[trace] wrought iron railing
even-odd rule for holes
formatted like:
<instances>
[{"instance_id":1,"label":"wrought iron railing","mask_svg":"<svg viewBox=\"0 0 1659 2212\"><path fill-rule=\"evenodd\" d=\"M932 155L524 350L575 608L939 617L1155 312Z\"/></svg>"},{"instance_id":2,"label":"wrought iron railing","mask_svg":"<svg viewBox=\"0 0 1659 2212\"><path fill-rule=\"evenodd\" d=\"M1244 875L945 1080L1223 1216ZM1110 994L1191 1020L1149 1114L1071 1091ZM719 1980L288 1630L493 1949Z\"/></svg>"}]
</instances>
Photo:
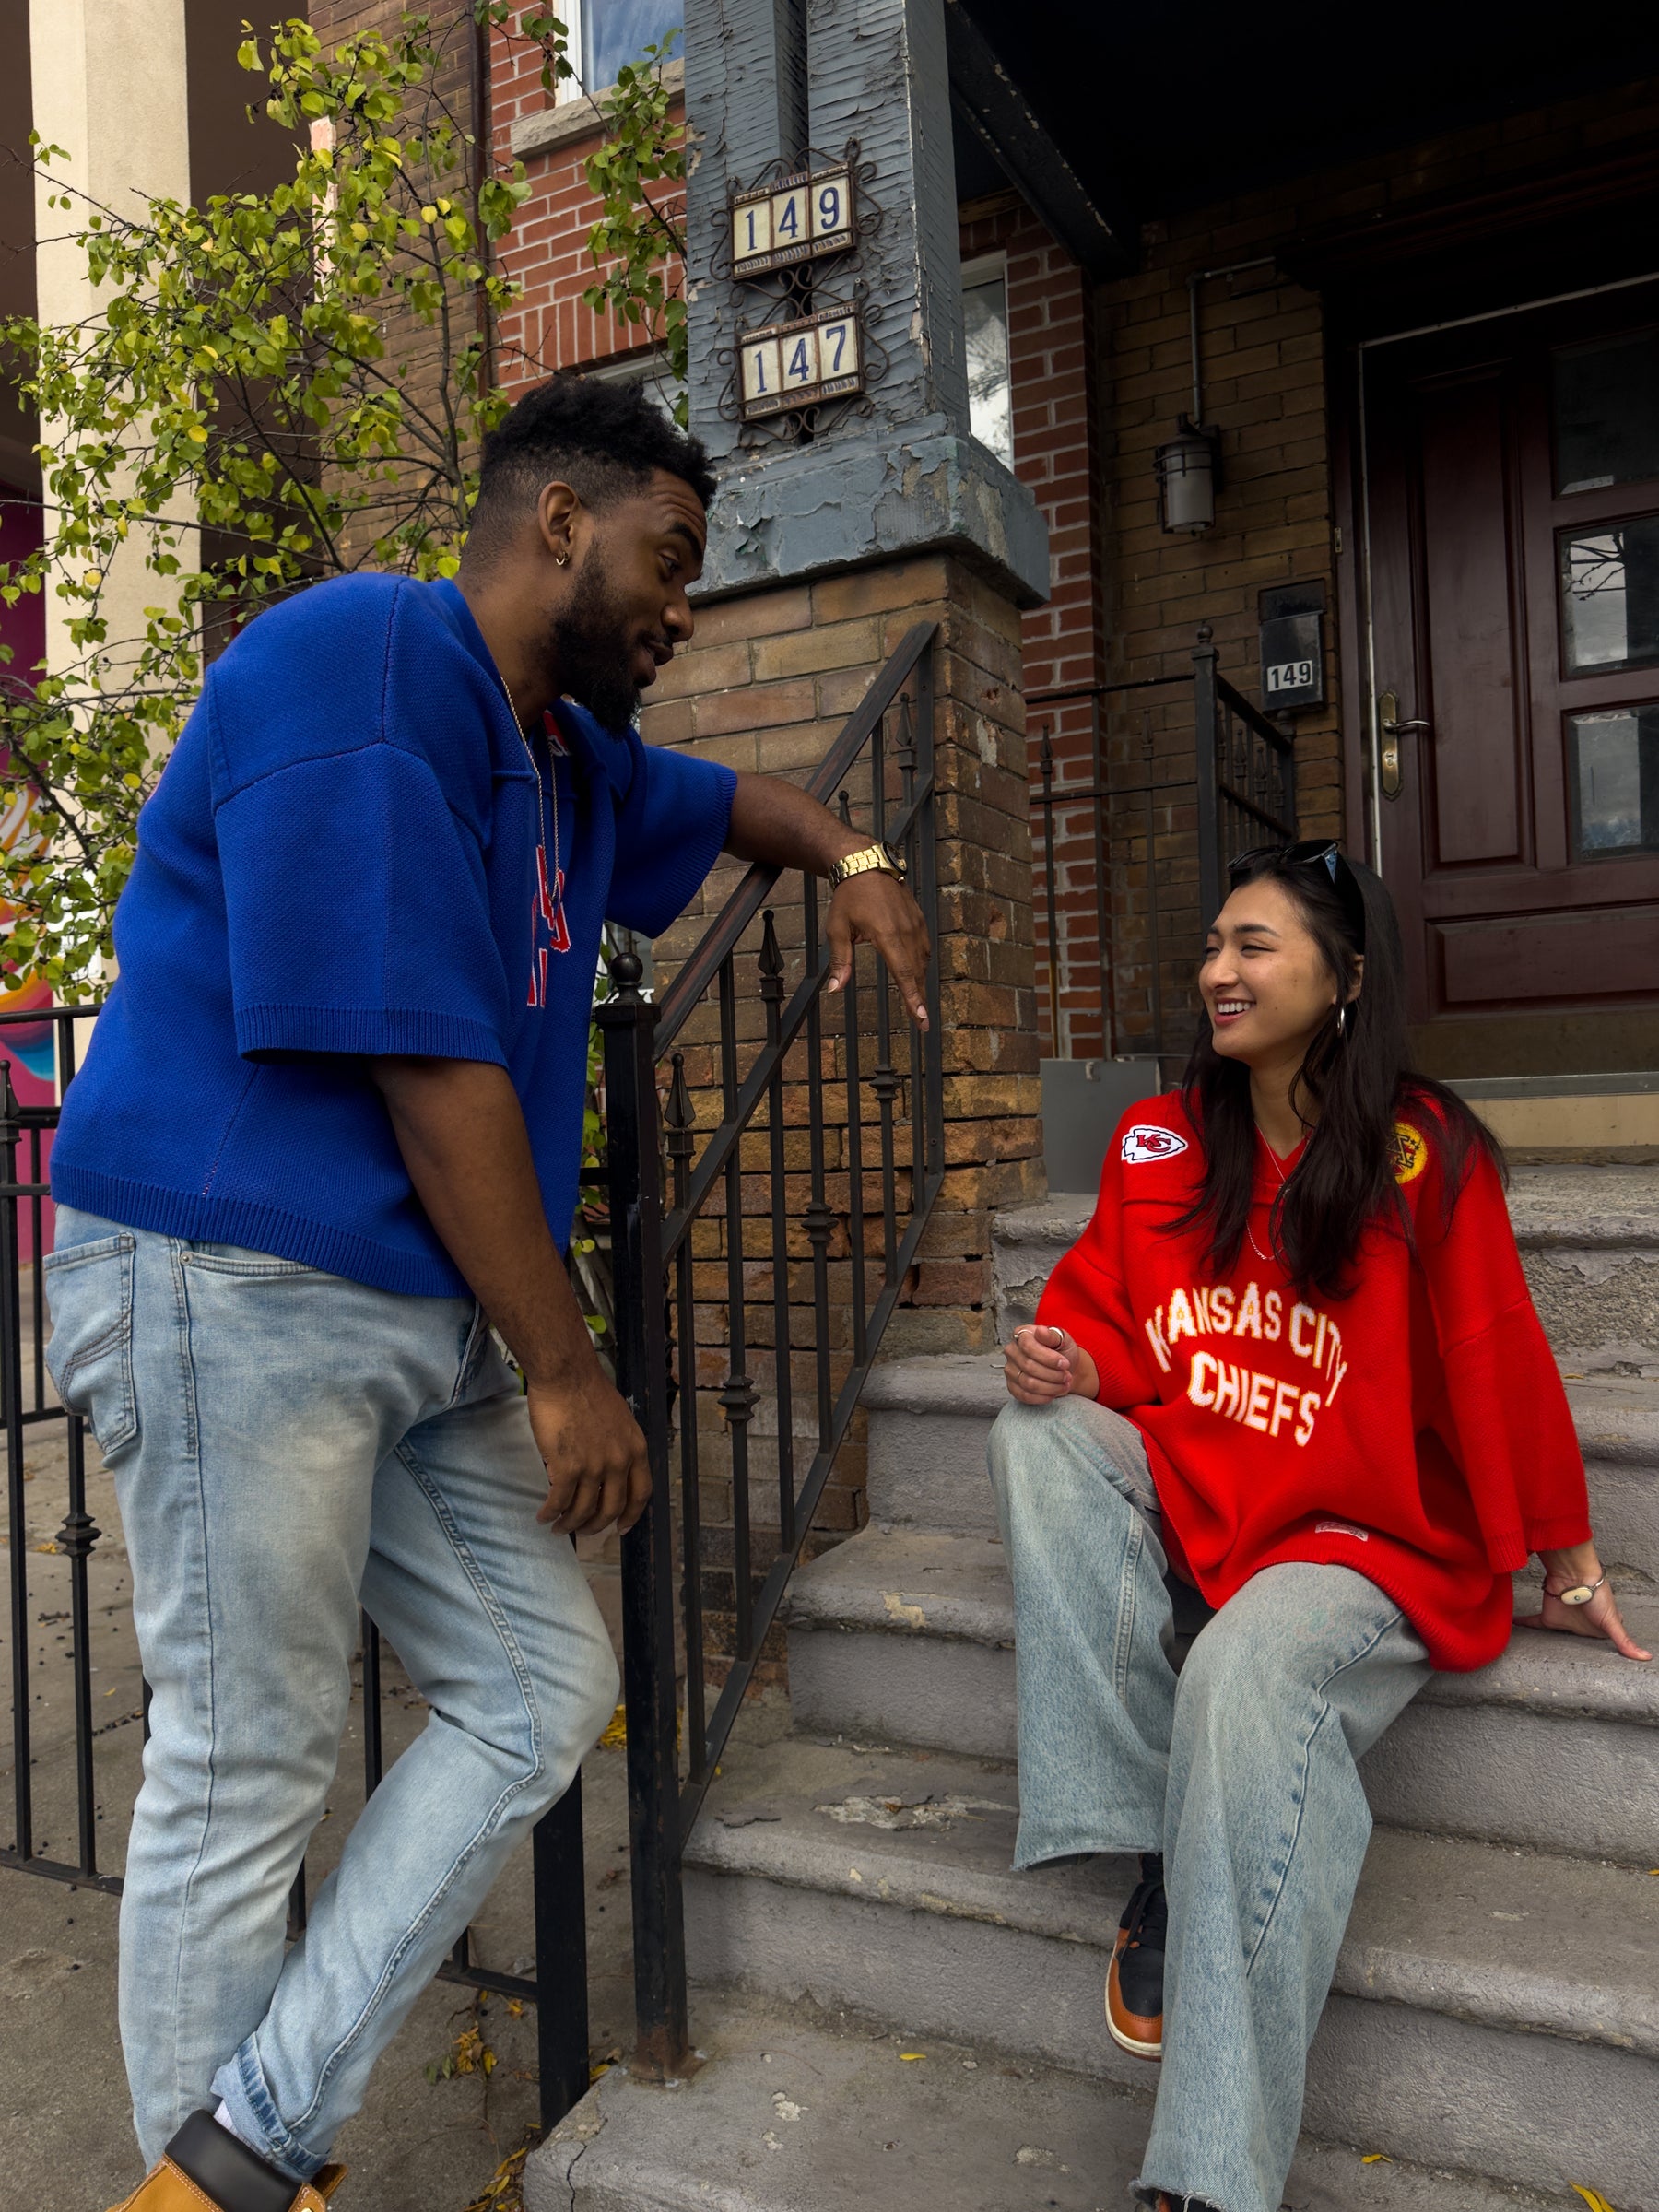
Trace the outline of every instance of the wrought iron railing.
<instances>
[{"instance_id":1,"label":"wrought iron railing","mask_svg":"<svg viewBox=\"0 0 1659 2212\"><path fill-rule=\"evenodd\" d=\"M1184 1058L1186 1019L1196 1006L1192 985L1205 927L1223 901L1227 862L1252 844L1296 837L1293 742L1221 676L1207 624L1199 629L1191 674L1058 688L1028 695L1028 712L1037 739L1038 776L1030 799L1038 837L1038 897L1046 932L1039 967L1047 1004L1049 1052L1066 1057L1063 996L1079 979L1061 886L1067 848L1086 847L1092 891L1093 1003L1085 1011L1105 1057ZM1053 731L1055 713L1080 707L1089 713L1088 778L1059 781ZM1177 705L1183 691L1192 695L1191 715L1177 731L1153 735L1154 713ZM1144 735L1113 740L1106 725L1140 712ZM1126 980L1142 977L1144 1004L1130 1011L1122 1004ZM1087 808L1085 836L1064 831L1063 818Z\"/></svg>"},{"instance_id":2,"label":"wrought iron railing","mask_svg":"<svg viewBox=\"0 0 1659 2212\"><path fill-rule=\"evenodd\" d=\"M661 2073L685 2061L687 2001L680 1854L800 1552L943 1179L944 1144L937 951L924 979L930 1027L894 1019L886 978L850 982L841 998L841 1078L827 1084L821 887L802 881L799 976L791 989L771 908L777 872L752 868L658 1006L642 997L638 957L625 951L611 960L612 996L602 1005L616 1365L651 1448L654 1504L624 1545L625 1667L640 2052ZM7 1476L14 1834L0 1865L119 1894L122 1879L100 1862L98 1745L111 1726L95 1716L89 1563L101 1533L87 1508L87 1423L56 1402L44 1362L50 1329L40 1259L50 1246L48 1145L58 1105L22 1105L0 1055L0 1399ZM910 630L808 786L909 855L910 879L936 937L932 624ZM534 1970L508 1974L478 1964L465 1933L442 1971L448 1979L536 2005L542 2125L552 2127L588 2088L589 2060L581 1779L533 1830ZM72 1859L36 1847L31 1700L29 1511L25 1437L59 1423L66 1442L65 1514L46 1549L68 1559L76 1850ZM709 1534L700 1510L694 1227L720 1220L725 1243L727 1371L717 1398L730 1432L732 1649L712 1652L703 1599ZM778 1450L775 1543L756 1556L748 1430L757 1407L745 1221L768 1247ZM792 1227L810 1249L811 1454L798 1472L790 1342ZM720 1118L700 1150L682 1039L712 993ZM361 1619L364 1791L371 1794L382 1774L382 1645L367 1613ZM81 1007L0 1016L0 1031L44 1024L54 1037L58 1094L74 1078ZM759 918L759 1040L748 1052L737 978L741 946ZM830 1246L839 1229L847 1250L850 1350L833 1353ZM744 1211L745 1137L765 1134L764 1212ZM789 1165L785 1113L798 1092L808 1158L803 1175ZM289 1905L294 1933L304 1927L307 1882L301 1865ZM687 1660L682 1713L676 1665L677 1604ZM726 1673L711 1714L704 1674L712 1664ZM867 1249L866 1204L879 1215L877 1252ZM843 1153L832 1203L830 1144ZM846 1101L841 1119L826 1111L829 1088ZM146 1729L147 1697L124 1721ZM898 1030L907 1030L905 1065L895 1065Z\"/></svg>"},{"instance_id":3,"label":"wrought iron railing","mask_svg":"<svg viewBox=\"0 0 1659 2212\"><path fill-rule=\"evenodd\" d=\"M1228 862L1254 844L1293 841L1297 833L1293 744L1288 733L1277 728L1218 673L1218 654L1206 625L1194 653L1194 725L1200 870L1198 888L1204 926L1224 902Z\"/></svg>"},{"instance_id":4,"label":"wrought iron railing","mask_svg":"<svg viewBox=\"0 0 1659 2212\"><path fill-rule=\"evenodd\" d=\"M0 1848L0 1866L119 1895L122 1878L101 1863L98 1763L118 1727L136 1725L147 1738L147 1690L131 1712L99 1717L92 1686L94 1630L89 1569L101 1532L88 1509L87 1422L61 1406L44 1361L50 1328L41 1259L50 1248L48 1143L59 1119L58 1103L20 1104L7 1059L0 1054L0 1419L5 1429L6 1473L13 1838ZM529 1973L501 1972L480 1964L465 1932L440 1972L452 1981L535 2005L542 2122L550 2128L587 2089L590 2077L580 1778L532 1831L535 1965ZM41 1675L32 1665L29 1640L36 1576L30 1563L41 1552L67 1558L76 1843L75 1857L49 1855L50 1836L37 1849L35 1701ZM41 1528L41 1496L25 1464L26 1439L60 1427L66 1446L63 1524L31 1549L30 1524ZM366 1613L361 1618L364 1793L371 1795L383 1773L382 1650L378 1630ZM57 1091L61 1096L76 1072L76 1026L95 1018L97 1006L0 1013L0 1039L43 1029L53 1037ZM297 1936L306 1924L306 1872L302 1862L289 1900L290 1931ZM65 1807L59 1776L46 1775L54 1795L53 1828Z\"/></svg>"},{"instance_id":5,"label":"wrought iron railing","mask_svg":"<svg viewBox=\"0 0 1659 2212\"><path fill-rule=\"evenodd\" d=\"M818 880L802 878L798 960L793 987L771 907L779 871L753 866L655 1008L640 996L638 961L626 954L611 962L612 995L601 1006L618 1381L647 1438L654 1489L651 1511L623 1543L624 1619L638 2068L665 2077L683 2068L688 2050L681 1853L757 1665L922 1237L945 1167L938 978L932 623L909 631L808 783L813 794L907 853L910 878L935 946L924 987L929 1027L893 1015L886 975L850 982L841 999L839 1118L827 1112L825 986L830 970ZM777 1441L775 1535L758 1555L751 1432L759 1394L749 1314L759 1305L770 1334ZM705 1599L712 1533L703 1512L704 1457L723 1445L730 1472L730 1650L712 1649ZM697 1266L724 1263L723 1380L716 1397L726 1436L705 1435L699 1419ZM700 1144L685 1038L712 995L714 1125ZM801 1312L811 1375L806 1468L797 1467L792 1315ZM740 948L759 918L759 1037L746 1044L738 981ZM830 1245L839 1230L847 1251L848 1351L834 1352ZM719 1258L700 1263L693 1247L699 1226L718 1229ZM765 1133L765 1172L746 1158L746 1135ZM788 1137L804 1129L806 1167L790 1166ZM712 1666L725 1673L712 1713L705 1682ZM750 1286L746 1267L770 1261L770 1285ZM685 1653L683 1702L677 1667L677 1613ZM799 1304L791 1299L791 1270L806 1275ZM842 1155L831 1198L830 1144ZM902 1065L894 1049L900 1030L909 1030Z\"/></svg>"}]
</instances>

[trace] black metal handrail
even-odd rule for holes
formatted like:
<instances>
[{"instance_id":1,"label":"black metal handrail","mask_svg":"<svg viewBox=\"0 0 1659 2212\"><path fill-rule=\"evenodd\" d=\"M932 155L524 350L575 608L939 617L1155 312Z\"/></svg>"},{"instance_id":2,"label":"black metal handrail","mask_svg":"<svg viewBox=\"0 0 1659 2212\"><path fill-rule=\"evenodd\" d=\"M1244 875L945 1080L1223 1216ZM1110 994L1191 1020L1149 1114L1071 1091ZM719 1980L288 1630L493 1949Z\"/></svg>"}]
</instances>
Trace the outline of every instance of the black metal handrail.
<instances>
[{"instance_id":1,"label":"black metal handrail","mask_svg":"<svg viewBox=\"0 0 1659 2212\"><path fill-rule=\"evenodd\" d=\"M1293 841L1296 835L1294 751L1289 735L1277 728L1218 673L1218 653L1205 625L1194 654L1194 728L1200 846L1200 905L1206 923L1223 904L1228 863L1253 843Z\"/></svg>"},{"instance_id":2,"label":"black metal handrail","mask_svg":"<svg viewBox=\"0 0 1659 2212\"><path fill-rule=\"evenodd\" d=\"M1028 710L1089 702L1091 774L1088 782L1057 782L1052 722L1040 724L1037 780L1030 794L1033 813L1041 825L1042 898L1047 926L1050 1050L1060 1053L1062 936L1055 818L1063 809L1086 805L1091 808L1102 1041L1109 1057L1119 1045L1116 994L1124 947L1114 942L1112 833L1107 809L1129 801L1142 801L1147 874L1145 959L1148 968L1152 1052L1160 1058L1169 1052L1162 996L1163 935L1170 924L1159 899L1155 850L1157 806L1181 798L1191 800L1197 822L1197 901L1201 929L1222 904L1228 863L1251 843L1295 839L1294 744L1222 676L1208 624L1199 628L1191 673L1056 688L1028 693ZM1193 696L1193 766L1178 774L1155 776L1153 740L1145 740L1146 776L1136 782L1108 771L1102 702L1189 687ZM1201 937L1191 945L1194 968Z\"/></svg>"},{"instance_id":3,"label":"black metal handrail","mask_svg":"<svg viewBox=\"0 0 1659 2212\"><path fill-rule=\"evenodd\" d=\"M822 998L829 971L816 877L802 878L801 976L791 993L770 898L781 872L753 866L656 1008L639 994L640 962L628 953L611 962L612 995L601 1005L618 1382L647 1437L653 1503L623 1546L623 1605L639 2067L665 2078L684 2067L688 2049L681 1865L684 1848L795 1565L944 1178L944 1135L935 830L934 623L912 628L877 677L807 786L853 816L845 782L866 754L871 835L901 847L935 946L924 983L927 1029L909 1020L909 1076L894 1065L894 1022L885 977L873 990L874 1065L863 1074L864 996L856 968L844 991L845 1195L852 1355L839 1380L830 1344L830 1247L839 1216L830 1201ZM724 1232L729 1364L717 1401L727 1423L732 1478L731 1569L734 1651L709 1653L703 1583L711 1553L702 1512L703 1441L699 1427L693 1226L719 1216ZM764 1110L768 1161L766 1226L778 1446L776 1547L762 1569L754 1557L749 1437L759 1391L750 1371L745 1221L742 1142ZM793 1212L810 1251L814 1452L803 1477L796 1476L784 1091L792 1080L806 1091L806 1202ZM717 1013L720 1119L696 1159L696 1103L677 1041L691 1013L712 991ZM746 1072L739 1069L737 947L758 915L764 918L756 970L765 1032ZM872 1300L865 1219L865 1082L874 1096L880 1191L881 1281ZM897 1112L908 1085L909 1219L900 1227ZM687 1662L683 1730L676 1666L676 1586ZM712 1655L730 1664L711 1715L704 1670ZM787 1055L805 1040L805 1085L786 1073ZM679 1524L677 1543L673 1461L677 1441Z\"/></svg>"}]
</instances>

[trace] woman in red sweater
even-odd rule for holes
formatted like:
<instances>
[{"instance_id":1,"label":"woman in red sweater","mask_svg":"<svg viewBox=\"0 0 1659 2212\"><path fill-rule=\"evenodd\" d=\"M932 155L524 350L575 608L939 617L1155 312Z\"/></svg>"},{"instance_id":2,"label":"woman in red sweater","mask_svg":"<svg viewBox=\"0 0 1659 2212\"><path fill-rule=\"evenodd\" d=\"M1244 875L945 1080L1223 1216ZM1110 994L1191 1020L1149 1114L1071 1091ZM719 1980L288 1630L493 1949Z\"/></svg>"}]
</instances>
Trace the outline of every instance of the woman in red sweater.
<instances>
[{"instance_id":1,"label":"woman in red sweater","mask_svg":"<svg viewBox=\"0 0 1659 2212\"><path fill-rule=\"evenodd\" d=\"M1512 1574L1537 1552L1547 1578L1536 1626L1605 1638L1637 1661L1592 1540L1582 1464L1563 1390L1519 1265L1495 1144L1453 1093L1408 1071L1398 925L1377 877L1324 843L1259 850L1236 862L1199 971L1206 1020L1180 1090L1133 1108L1112 1140L1093 1220L1007 1349L1008 1406L994 1430L990 1460L1016 1593L1021 1814L1017 1865L1081 1853L1139 1851L1143 1877L1125 1908L1106 1989L1110 2031L1124 2048L1163 2063L1138 2197L1161 2212L1277 2212L1300 2124L1306 2052L1328 1990L1371 1826L1356 1763L1435 1669L1475 1669L1497 1656L1512 1631ZM1176 1674L1167 1569L1217 1608Z\"/></svg>"}]
</instances>

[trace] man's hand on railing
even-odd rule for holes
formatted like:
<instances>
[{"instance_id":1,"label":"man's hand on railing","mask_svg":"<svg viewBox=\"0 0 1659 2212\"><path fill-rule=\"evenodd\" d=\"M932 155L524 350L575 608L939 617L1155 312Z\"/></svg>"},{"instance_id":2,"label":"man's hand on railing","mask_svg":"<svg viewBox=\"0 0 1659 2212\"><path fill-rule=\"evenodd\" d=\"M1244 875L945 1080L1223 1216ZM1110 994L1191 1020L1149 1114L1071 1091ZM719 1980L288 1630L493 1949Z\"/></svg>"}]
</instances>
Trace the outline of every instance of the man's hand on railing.
<instances>
[{"instance_id":1,"label":"man's hand on railing","mask_svg":"<svg viewBox=\"0 0 1659 2212\"><path fill-rule=\"evenodd\" d=\"M536 1515L560 1534L599 1533L615 1522L622 1534L635 1525L651 1499L651 1477L645 1437L623 1400L594 1358L566 1382L529 1384L526 1392L532 1429L547 1469L549 1494Z\"/></svg>"},{"instance_id":2,"label":"man's hand on railing","mask_svg":"<svg viewBox=\"0 0 1659 2212\"><path fill-rule=\"evenodd\" d=\"M833 892L826 922L830 960L827 987L831 992L842 991L852 975L856 943L869 943L885 962L907 1008L924 1030L929 1025L924 985L931 949L924 919L915 899L894 877L877 871L849 878Z\"/></svg>"},{"instance_id":3,"label":"man's hand on railing","mask_svg":"<svg viewBox=\"0 0 1659 2212\"><path fill-rule=\"evenodd\" d=\"M831 895L827 922L830 963L827 988L840 992L851 978L855 943L871 944L886 963L912 1016L924 1028L929 1024L923 987L930 955L927 926L918 903L898 879L879 869L849 877ZM725 849L742 859L777 868L794 867L827 877L835 863L871 845L870 834L854 830L813 796L777 777L738 772Z\"/></svg>"}]
</instances>

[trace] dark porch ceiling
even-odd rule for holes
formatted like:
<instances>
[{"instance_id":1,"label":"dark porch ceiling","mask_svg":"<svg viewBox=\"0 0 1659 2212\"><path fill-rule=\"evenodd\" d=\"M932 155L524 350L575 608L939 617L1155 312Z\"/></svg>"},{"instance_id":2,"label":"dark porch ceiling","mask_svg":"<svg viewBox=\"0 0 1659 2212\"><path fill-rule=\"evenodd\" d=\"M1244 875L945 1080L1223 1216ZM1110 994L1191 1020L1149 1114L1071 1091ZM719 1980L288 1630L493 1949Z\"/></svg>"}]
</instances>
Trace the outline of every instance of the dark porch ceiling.
<instances>
[{"instance_id":1,"label":"dark porch ceiling","mask_svg":"<svg viewBox=\"0 0 1659 2212\"><path fill-rule=\"evenodd\" d=\"M1139 223L1399 145L1659 73L1659 12L1624 0L1574 13L1527 0L1502 8L1408 0L1344 18L1333 6L1295 0L1268 12L1204 0L1182 6L1108 6L1089 0L947 0L952 76L968 176L983 181L988 154L1028 193L1057 188L1067 241L1101 275L1132 265Z\"/></svg>"}]
</instances>

